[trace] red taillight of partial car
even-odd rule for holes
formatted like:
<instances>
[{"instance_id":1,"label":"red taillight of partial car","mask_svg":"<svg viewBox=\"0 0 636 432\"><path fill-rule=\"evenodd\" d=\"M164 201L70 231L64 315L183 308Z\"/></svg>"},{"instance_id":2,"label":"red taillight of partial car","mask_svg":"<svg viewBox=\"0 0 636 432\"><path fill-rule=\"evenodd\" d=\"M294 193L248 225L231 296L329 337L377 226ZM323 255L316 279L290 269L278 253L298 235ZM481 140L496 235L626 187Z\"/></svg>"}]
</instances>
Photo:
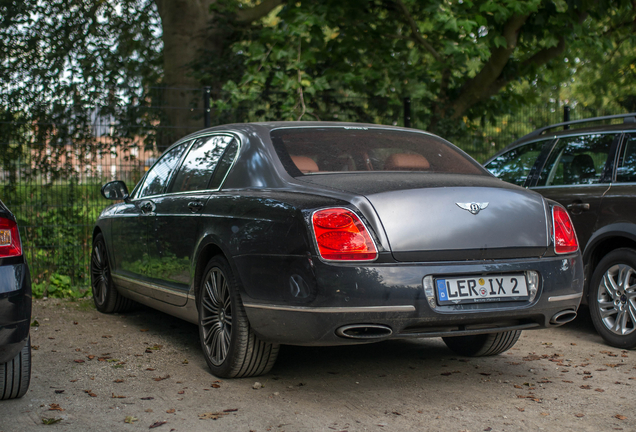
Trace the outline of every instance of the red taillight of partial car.
<instances>
[{"instance_id":1,"label":"red taillight of partial car","mask_svg":"<svg viewBox=\"0 0 636 432\"><path fill-rule=\"evenodd\" d=\"M342 261L366 261L375 260L378 255L375 245L367 229L358 217L349 210L341 208L335 208L316 211L312 218L314 233L320 256L325 260Z\"/></svg>"},{"instance_id":2,"label":"red taillight of partial car","mask_svg":"<svg viewBox=\"0 0 636 432\"><path fill-rule=\"evenodd\" d=\"M0 258L19 256L22 254L22 250L18 228L16 223L10 219L0 218Z\"/></svg>"},{"instance_id":3,"label":"red taillight of partial car","mask_svg":"<svg viewBox=\"0 0 636 432\"><path fill-rule=\"evenodd\" d=\"M575 231L571 220L566 210L559 206L554 206L552 209L553 221L555 252L558 254L563 254L575 252L578 248L578 243Z\"/></svg>"}]
</instances>

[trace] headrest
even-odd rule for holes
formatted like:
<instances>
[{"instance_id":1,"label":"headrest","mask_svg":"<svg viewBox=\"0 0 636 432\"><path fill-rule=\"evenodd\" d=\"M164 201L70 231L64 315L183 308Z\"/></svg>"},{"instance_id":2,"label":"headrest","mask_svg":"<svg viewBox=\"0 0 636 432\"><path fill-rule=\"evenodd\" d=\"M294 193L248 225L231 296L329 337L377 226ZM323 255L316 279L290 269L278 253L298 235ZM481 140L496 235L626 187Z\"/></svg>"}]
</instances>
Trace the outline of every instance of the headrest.
<instances>
[{"instance_id":1,"label":"headrest","mask_svg":"<svg viewBox=\"0 0 636 432\"><path fill-rule=\"evenodd\" d=\"M411 170L415 171L424 170L428 170L430 167L428 160L423 156L419 154L395 153L388 157L385 163L384 170Z\"/></svg>"},{"instance_id":2,"label":"headrest","mask_svg":"<svg viewBox=\"0 0 636 432\"><path fill-rule=\"evenodd\" d=\"M303 174L317 172L320 170L316 162L312 159L306 156L296 156L292 155L291 158L296 166Z\"/></svg>"}]
</instances>

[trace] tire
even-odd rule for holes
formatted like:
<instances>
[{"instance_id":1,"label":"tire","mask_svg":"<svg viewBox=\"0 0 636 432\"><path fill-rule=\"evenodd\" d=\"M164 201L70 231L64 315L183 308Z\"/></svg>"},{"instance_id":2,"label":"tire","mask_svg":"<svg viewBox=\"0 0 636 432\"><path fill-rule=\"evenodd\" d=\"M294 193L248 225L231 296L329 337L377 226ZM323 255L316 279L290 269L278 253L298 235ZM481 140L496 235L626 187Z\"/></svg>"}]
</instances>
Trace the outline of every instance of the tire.
<instances>
[{"instance_id":1,"label":"tire","mask_svg":"<svg viewBox=\"0 0 636 432\"><path fill-rule=\"evenodd\" d=\"M125 312L134 306L134 301L123 297L117 290L112 280L109 261L106 247L103 235L99 232L93 241L91 257L91 284L94 302L98 311L105 313Z\"/></svg>"},{"instance_id":2,"label":"tire","mask_svg":"<svg viewBox=\"0 0 636 432\"><path fill-rule=\"evenodd\" d=\"M444 337L442 338L448 348L459 355L471 357L492 356L502 353L513 347L518 340L522 332L520 330L497 333L450 337Z\"/></svg>"},{"instance_id":3,"label":"tire","mask_svg":"<svg viewBox=\"0 0 636 432\"><path fill-rule=\"evenodd\" d=\"M21 351L10 361L0 365L0 400L20 398L26 393L29 387L31 374L31 346L29 337Z\"/></svg>"},{"instance_id":4,"label":"tire","mask_svg":"<svg viewBox=\"0 0 636 432\"><path fill-rule=\"evenodd\" d=\"M589 307L592 321L597 331L608 345L625 349L632 349L636 347L636 251L626 248L622 248L611 252L604 257L595 268L589 287Z\"/></svg>"},{"instance_id":5,"label":"tire","mask_svg":"<svg viewBox=\"0 0 636 432\"><path fill-rule=\"evenodd\" d=\"M246 377L262 375L270 371L274 364L279 350L279 345L261 341L254 333L249 324L240 296L238 283L232 272L228 262L221 255L211 259L205 269L198 296L199 330L201 344L205 359L211 371L215 376L226 378Z\"/></svg>"}]
</instances>

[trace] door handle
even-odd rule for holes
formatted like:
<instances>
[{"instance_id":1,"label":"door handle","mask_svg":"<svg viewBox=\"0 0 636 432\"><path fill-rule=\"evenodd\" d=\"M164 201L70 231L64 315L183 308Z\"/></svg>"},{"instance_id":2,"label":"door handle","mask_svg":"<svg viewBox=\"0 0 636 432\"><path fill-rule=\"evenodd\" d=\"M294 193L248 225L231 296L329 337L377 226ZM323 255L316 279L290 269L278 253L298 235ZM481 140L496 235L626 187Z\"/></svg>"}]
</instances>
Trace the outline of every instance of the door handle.
<instances>
[{"instance_id":1,"label":"door handle","mask_svg":"<svg viewBox=\"0 0 636 432\"><path fill-rule=\"evenodd\" d=\"M188 202L188 208L189 208L191 212L195 213L200 211L204 206L205 205L201 202L198 201Z\"/></svg>"},{"instance_id":2,"label":"door handle","mask_svg":"<svg viewBox=\"0 0 636 432\"><path fill-rule=\"evenodd\" d=\"M588 203L572 203L568 205L567 204L567 209L574 213L580 213L584 211L588 211L590 208L590 204Z\"/></svg>"}]
</instances>

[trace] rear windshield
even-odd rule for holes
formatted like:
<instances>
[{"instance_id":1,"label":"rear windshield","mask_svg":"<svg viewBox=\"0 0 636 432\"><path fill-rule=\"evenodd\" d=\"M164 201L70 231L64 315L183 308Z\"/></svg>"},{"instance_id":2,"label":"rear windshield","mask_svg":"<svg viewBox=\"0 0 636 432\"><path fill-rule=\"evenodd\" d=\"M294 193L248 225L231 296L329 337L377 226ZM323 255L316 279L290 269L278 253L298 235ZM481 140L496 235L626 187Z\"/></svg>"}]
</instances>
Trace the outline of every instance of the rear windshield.
<instances>
[{"instance_id":1,"label":"rear windshield","mask_svg":"<svg viewBox=\"0 0 636 432\"><path fill-rule=\"evenodd\" d=\"M301 128L279 129L271 131L271 138L280 159L290 175L295 176L318 174L333 172L404 171L467 174L486 174L487 172L476 162L457 148L438 138L427 134L404 131L369 128L356 128L336 127L334 128Z\"/></svg>"}]
</instances>

